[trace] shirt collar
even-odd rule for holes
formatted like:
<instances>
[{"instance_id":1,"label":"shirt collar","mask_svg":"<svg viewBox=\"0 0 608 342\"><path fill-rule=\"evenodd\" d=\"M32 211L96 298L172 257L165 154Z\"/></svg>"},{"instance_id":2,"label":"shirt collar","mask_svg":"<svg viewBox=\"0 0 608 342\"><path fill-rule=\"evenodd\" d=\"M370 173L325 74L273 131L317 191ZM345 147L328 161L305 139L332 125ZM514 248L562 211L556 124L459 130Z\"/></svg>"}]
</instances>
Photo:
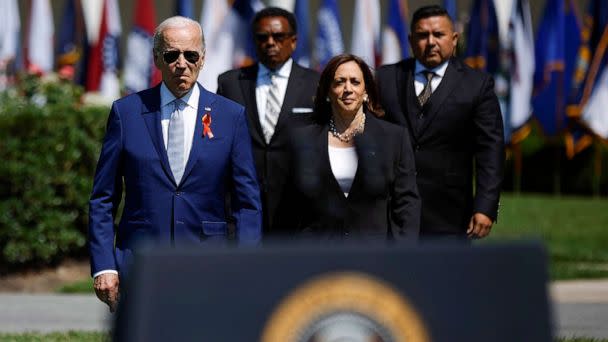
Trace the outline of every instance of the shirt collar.
<instances>
[{"instance_id":1,"label":"shirt collar","mask_svg":"<svg viewBox=\"0 0 608 342\"><path fill-rule=\"evenodd\" d=\"M449 61L449 60L444 62L438 66L434 68L430 69L421 64L418 60L416 60L415 65L415 73L416 75L421 73L426 70L432 71L434 74L442 78L444 75L446 71Z\"/></svg>"},{"instance_id":2,"label":"shirt collar","mask_svg":"<svg viewBox=\"0 0 608 342\"><path fill-rule=\"evenodd\" d=\"M184 95L180 99L188 105L198 111L198 106L200 90L199 91L198 83L195 83L193 87ZM173 102L176 98L171 92L168 88L164 82L162 82L160 91L161 99L161 108Z\"/></svg>"},{"instance_id":3,"label":"shirt collar","mask_svg":"<svg viewBox=\"0 0 608 342\"><path fill-rule=\"evenodd\" d=\"M292 58L289 58L284 64L274 71L275 75L276 75L283 78L289 78L290 74L292 68L293 60ZM273 71L268 68L261 63L258 63L259 67L258 72L258 76L267 76Z\"/></svg>"}]
</instances>

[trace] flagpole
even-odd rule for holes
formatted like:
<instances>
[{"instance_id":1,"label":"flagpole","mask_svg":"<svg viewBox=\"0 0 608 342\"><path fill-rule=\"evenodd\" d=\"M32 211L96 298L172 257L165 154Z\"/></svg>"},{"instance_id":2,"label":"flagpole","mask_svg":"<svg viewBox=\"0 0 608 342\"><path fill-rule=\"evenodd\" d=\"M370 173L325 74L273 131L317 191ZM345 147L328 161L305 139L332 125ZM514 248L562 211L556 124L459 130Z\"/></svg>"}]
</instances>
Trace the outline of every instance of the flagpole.
<instances>
[{"instance_id":1,"label":"flagpole","mask_svg":"<svg viewBox=\"0 0 608 342\"><path fill-rule=\"evenodd\" d=\"M522 157L521 146L520 142L515 142L512 146L513 151L514 171L514 193L518 196L521 192L522 168Z\"/></svg>"},{"instance_id":2,"label":"flagpole","mask_svg":"<svg viewBox=\"0 0 608 342\"><path fill-rule=\"evenodd\" d=\"M553 178L553 189L554 195L561 196L561 166L562 148L563 120L564 102L563 100L564 96L563 92L564 78L564 70L556 73L557 82L558 86L556 92L556 107L555 114L557 138L555 142L554 156L555 160L555 165Z\"/></svg>"},{"instance_id":3,"label":"flagpole","mask_svg":"<svg viewBox=\"0 0 608 342\"><path fill-rule=\"evenodd\" d=\"M597 137L594 140L594 164L593 171L594 169L593 176L593 190L592 188L594 198L600 198L601 194L600 191L601 183L602 161L602 144Z\"/></svg>"}]
</instances>

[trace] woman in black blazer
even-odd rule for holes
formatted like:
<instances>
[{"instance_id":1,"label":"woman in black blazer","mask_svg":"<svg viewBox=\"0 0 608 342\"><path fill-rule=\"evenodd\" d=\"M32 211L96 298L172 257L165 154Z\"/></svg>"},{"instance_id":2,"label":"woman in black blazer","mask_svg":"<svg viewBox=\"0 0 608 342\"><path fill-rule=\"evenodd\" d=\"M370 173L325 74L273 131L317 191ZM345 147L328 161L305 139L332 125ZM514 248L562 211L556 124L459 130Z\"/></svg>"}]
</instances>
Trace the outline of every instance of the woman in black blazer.
<instances>
[{"instance_id":1,"label":"woman in black blazer","mask_svg":"<svg viewBox=\"0 0 608 342\"><path fill-rule=\"evenodd\" d=\"M379 104L378 94L372 73L364 61L357 56L345 54L331 58L321 75L314 103L314 119L312 124L292 129L290 197L283 204L286 219L284 225L300 237L304 236L327 239L361 238L406 240L418 237L421 204L416 186L414 160L407 130L377 118L384 114Z\"/></svg>"}]
</instances>

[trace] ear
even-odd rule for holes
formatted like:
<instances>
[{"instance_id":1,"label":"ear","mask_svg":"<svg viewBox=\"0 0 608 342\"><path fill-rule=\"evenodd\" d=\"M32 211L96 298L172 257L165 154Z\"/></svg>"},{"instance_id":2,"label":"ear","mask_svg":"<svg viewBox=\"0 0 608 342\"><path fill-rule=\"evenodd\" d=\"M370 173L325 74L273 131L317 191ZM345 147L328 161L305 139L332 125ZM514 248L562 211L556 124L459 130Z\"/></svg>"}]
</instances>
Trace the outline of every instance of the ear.
<instances>
[{"instance_id":1,"label":"ear","mask_svg":"<svg viewBox=\"0 0 608 342\"><path fill-rule=\"evenodd\" d=\"M297 46L297 35L294 35L292 38L291 43L291 47L292 51L296 51L295 50Z\"/></svg>"},{"instance_id":2,"label":"ear","mask_svg":"<svg viewBox=\"0 0 608 342\"><path fill-rule=\"evenodd\" d=\"M162 55L160 54L156 54L154 50L152 51L153 55L153 58L155 66L160 70L163 62L162 59Z\"/></svg>"},{"instance_id":3,"label":"ear","mask_svg":"<svg viewBox=\"0 0 608 342\"><path fill-rule=\"evenodd\" d=\"M459 34L458 32L453 32L453 35L452 40L454 49L456 50L458 42Z\"/></svg>"}]
</instances>

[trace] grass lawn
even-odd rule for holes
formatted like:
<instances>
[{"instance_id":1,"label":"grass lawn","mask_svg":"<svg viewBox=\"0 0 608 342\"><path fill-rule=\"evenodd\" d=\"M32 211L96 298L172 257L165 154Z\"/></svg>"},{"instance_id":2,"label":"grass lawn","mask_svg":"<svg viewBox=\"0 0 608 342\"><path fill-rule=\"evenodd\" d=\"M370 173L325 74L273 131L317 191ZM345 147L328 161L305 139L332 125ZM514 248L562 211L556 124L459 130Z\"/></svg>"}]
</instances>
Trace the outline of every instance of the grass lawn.
<instances>
[{"instance_id":1,"label":"grass lawn","mask_svg":"<svg viewBox=\"0 0 608 342\"><path fill-rule=\"evenodd\" d=\"M608 277L608 200L588 197L573 197L526 194L518 195L506 193L502 195L498 222L493 228L490 237L480 241L481 244L526 239L538 239L544 242L548 250L550 261L550 275L553 280L562 279L593 278ZM56 291L63 293L92 293L92 279L87 279L62 287Z\"/></svg>"},{"instance_id":2,"label":"grass lawn","mask_svg":"<svg viewBox=\"0 0 608 342\"><path fill-rule=\"evenodd\" d=\"M14 334L0 333L0 341L7 342L61 342L65 341L84 342L110 342L111 340L109 333L101 332L89 332L69 331L71 332L51 333L46 334L40 333L28 333Z\"/></svg>"},{"instance_id":3,"label":"grass lawn","mask_svg":"<svg viewBox=\"0 0 608 342\"><path fill-rule=\"evenodd\" d=\"M516 195L507 193L502 196L498 222L493 228L490 237L481 241L485 243L518 239L540 239L545 243L550 259L550 271L552 279L593 278L608 277L608 200L588 197L558 197L543 195Z\"/></svg>"}]
</instances>

